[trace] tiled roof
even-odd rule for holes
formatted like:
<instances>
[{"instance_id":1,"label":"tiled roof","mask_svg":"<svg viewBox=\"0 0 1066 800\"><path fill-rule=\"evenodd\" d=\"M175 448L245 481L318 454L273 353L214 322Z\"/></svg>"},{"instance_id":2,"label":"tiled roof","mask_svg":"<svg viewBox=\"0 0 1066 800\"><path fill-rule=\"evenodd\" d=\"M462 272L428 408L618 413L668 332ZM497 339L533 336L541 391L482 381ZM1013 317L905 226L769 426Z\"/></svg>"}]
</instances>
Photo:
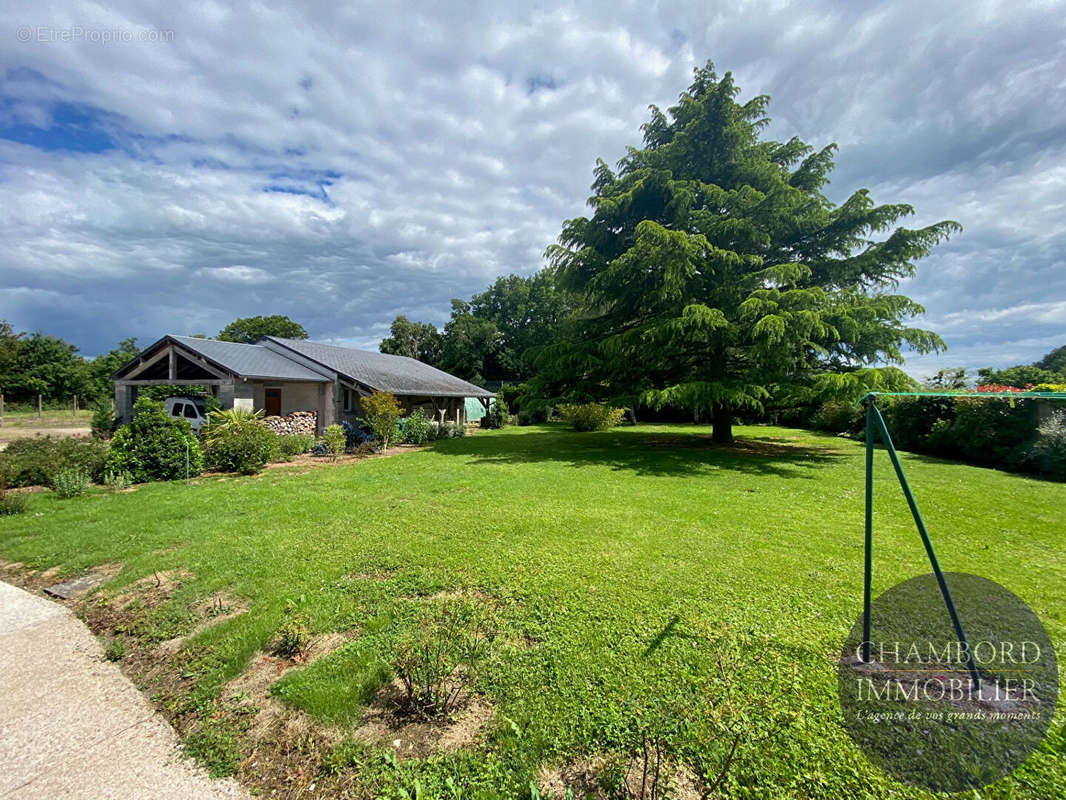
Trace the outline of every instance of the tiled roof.
<instances>
[{"instance_id":1,"label":"tiled roof","mask_svg":"<svg viewBox=\"0 0 1066 800\"><path fill-rule=\"evenodd\" d=\"M201 338L172 335L168 337L187 349L197 353L240 377L303 381L329 382L329 378L262 345L237 343Z\"/></svg>"},{"instance_id":2,"label":"tiled roof","mask_svg":"<svg viewBox=\"0 0 1066 800\"><path fill-rule=\"evenodd\" d=\"M449 397L493 397L494 393L412 358L300 340L271 337L263 338L288 349L373 389L390 392L399 395L411 395Z\"/></svg>"}]
</instances>

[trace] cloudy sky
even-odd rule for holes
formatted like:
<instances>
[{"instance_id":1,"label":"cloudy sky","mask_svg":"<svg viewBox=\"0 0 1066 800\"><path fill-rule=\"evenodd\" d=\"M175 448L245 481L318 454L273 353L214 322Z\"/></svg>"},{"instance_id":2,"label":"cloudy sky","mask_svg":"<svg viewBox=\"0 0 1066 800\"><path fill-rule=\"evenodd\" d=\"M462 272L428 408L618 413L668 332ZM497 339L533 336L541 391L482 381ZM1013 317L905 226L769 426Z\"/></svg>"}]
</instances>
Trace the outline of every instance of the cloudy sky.
<instances>
[{"instance_id":1,"label":"cloudy sky","mask_svg":"<svg viewBox=\"0 0 1066 800\"><path fill-rule=\"evenodd\" d=\"M736 75L744 96L771 94L772 136L841 145L830 196L837 201L864 185L879 202L911 202L919 213L908 225L955 218L966 230L925 262L905 290L928 308L925 324L943 334L951 350L941 358L909 358L908 369L922 375L941 365L1002 365L1031 361L1066 340L1066 7L1061 3L939 3L607 2L573 5L453 2L424 4L274 3L60 2L6 3L0 33L0 237L0 318L70 339L94 355L128 335L151 341L163 333L213 333L237 316L283 312L304 323L314 338L375 347L397 313L442 324L452 297L467 297L501 274L534 272L564 219L583 213L596 156L613 162L638 141L648 104L669 105L707 58Z\"/></svg>"}]
</instances>

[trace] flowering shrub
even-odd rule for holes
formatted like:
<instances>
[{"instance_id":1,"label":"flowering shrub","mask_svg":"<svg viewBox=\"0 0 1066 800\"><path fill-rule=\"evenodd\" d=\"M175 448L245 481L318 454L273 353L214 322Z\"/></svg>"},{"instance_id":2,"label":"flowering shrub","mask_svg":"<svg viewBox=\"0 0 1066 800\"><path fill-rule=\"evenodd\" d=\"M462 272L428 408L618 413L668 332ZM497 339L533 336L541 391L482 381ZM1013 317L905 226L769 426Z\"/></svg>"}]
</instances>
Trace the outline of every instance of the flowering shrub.
<instances>
[{"instance_id":1,"label":"flowering shrub","mask_svg":"<svg viewBox=\"0 0 1066 800\"><path fill-rule=\"evenodd\" d=\"M1026 384L1025 388L1008 385L998 384L985 384L976 386L977 393L983 393L1028 392L1033 390L1033 384Z\"/></svg>"}]
</instances>

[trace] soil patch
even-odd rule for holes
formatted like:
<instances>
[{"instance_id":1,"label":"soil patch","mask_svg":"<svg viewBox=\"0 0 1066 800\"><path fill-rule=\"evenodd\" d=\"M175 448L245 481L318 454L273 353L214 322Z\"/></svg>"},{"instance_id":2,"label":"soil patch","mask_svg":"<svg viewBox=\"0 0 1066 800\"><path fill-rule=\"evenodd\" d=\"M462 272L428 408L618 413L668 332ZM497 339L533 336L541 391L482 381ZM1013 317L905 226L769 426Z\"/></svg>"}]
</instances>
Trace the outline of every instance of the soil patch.
<instances>
[{"instance_id":1,"label":"soil patch","mask_svg":"<svg viewBox=\"0 0 1066 800\"><path fill-rule=\"evenodd\" d=\"M350 640L350 636L343 633L332 632L313 636L305 653L294 659L285 658L261 651L255 654L246 670L227 684L221 695L224 701L232 699L257 709L251 728L252 738L257 739L278 738L282 734L306 735L309 723L302 712L289 709L269 694L270 687L288 670L298 666L306 666L338 649ZM287 730L294 725L298 727L292 731Z\"/></svg>"},{"instance_id":2,"label":"soil patch","mask_svg":"<svg viewBox=\"0 0 1066 800\"><path fill-rule=\"evenodd\" d=\"M209 599L196 604L193 611L201 620L188 632L180 636L159 643L159 648L166 653L177 653L190 641L203 632L247 612L249 608L249 604L242 600L235 600L222 593L215 593Z\"/></svg>"},{"instance_id":3,"label":"soil patch","mask_svg":"<svg viewBox=\"0 0 1066 800\"><path fill-rule=\"evenodd\" d=\"M394 681L378 692L365 711L361 724L353 733L356 738L369 744L392 748L401 759L415 758L420 759L436 754L471 748L479 742L493 716L493 709L487 701L479 697L472 697L451 715L440 719L422 719L398 713L404 691L398 681Z\"/></svg>"},{"instance_id":4,"label":"soil patch","mask_svg":"<svg viewBox=\"0 0 1066 800\"><path fill-rule=\"evenodd\" d=\"M618 791L604 785L621 780L622 796L634 800L651 800L668 796L673 800L702 800L704 793L693 771L686 765L662 765L656 784L653 765L649 764L647 771L642 758L627 760L617 756L611 757L599 755L572 761L561 765L545 766L539 770L536 782L542 793L547 797L564 799L569 788L575 797L591 797L602 800L618 796Z\"/></svg>"}]
</instances>

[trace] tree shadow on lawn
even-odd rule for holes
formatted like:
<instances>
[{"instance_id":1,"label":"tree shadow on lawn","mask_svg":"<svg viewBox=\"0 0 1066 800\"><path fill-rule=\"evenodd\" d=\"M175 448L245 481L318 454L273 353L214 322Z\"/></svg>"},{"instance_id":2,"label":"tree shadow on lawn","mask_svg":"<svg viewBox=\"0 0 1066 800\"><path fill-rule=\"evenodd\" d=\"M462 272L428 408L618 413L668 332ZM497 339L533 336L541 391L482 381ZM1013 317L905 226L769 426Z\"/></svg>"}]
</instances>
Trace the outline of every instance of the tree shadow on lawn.
<instances>
[{"instance_id":1,"label":"tree shadow on lawn","mask_svg":"<svg viewBox=\"0 0 1066 800\"><path fill-rule=\"evenodd\" d=\"M555 461L572 467L603 466L647 476L681 476L727 470L759 475L771 475L789 478L815 478L817 470L845 459L847 455L831 448L794 443L785 438L768 436L739 436L731 446L712 442L710 433L692 432L633 430L619 428L603 432L575 433L560 429L501 436L476 436L448 441L445 447L436 448L441 454L467 456L472 464L518 464Z\"/></svg>"}]
</instances>

